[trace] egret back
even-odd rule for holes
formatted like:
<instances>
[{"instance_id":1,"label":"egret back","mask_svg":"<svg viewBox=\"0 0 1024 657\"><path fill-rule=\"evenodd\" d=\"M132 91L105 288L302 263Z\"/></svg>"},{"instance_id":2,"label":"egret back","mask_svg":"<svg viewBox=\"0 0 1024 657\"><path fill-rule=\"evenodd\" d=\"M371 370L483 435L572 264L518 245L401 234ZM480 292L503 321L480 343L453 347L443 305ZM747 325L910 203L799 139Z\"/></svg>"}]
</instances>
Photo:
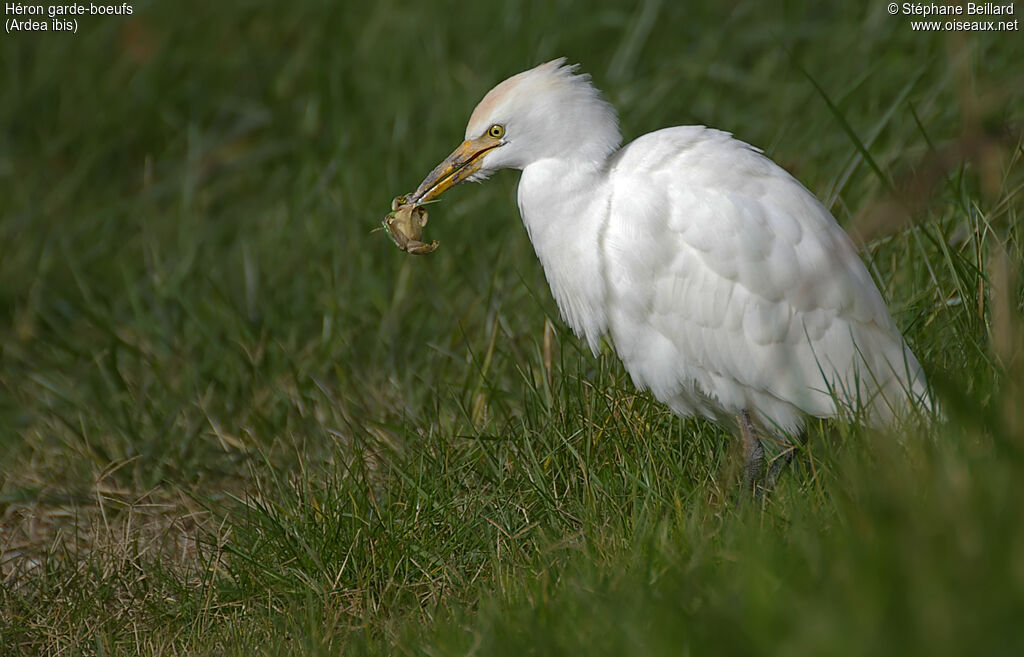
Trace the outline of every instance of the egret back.
<instances>
[{"instance_id":1,"label":"egret back","mask_svg":"<svg viewBox=\"0 0 1024 657\"><path fill-rule=\"evenodd\" d=\"M895 325L880 294L851 241L824 206L794 178L755 149L719 131L696 126L662 130L637 139L614 156L607 169L608 213L601 234L605 314L612 343L635 382L682 415L699 413L714 418L748 409L769 430L792 433L802 426L804 414L828 418L846 411L863 411L871 422L884 423L908 409L910 397L928 405L923 371Z\"/></svg>"}]
</instances>

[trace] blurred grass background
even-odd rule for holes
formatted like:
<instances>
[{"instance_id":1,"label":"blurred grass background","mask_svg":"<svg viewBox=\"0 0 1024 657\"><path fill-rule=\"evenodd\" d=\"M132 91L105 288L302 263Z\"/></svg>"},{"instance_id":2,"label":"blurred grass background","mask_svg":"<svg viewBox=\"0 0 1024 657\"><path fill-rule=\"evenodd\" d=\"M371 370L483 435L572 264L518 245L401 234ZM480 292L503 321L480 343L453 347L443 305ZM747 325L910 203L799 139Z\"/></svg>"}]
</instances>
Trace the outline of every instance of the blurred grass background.
<instances>
[{"instance_id":1,"label":"blurred grass background","mask_svg":"<svg viewBox=\"0 0 1024 657\"><path fill-rule=\"evenodd\" d=\"M918 33L881 3L737 2L277 3L255 0L237 3L137 2L130 18L81 18L79 33L0 36L0 636L2 654L752 654L1019 654L1024 651L1024 342L1021 227L1023 46L1018 33ZM772 498L738 509L734 440L706 421L679 421L631 385L612 354L590 355L562 326L514 205L516 173L454 191L433 211L429 235L442 243L430 257L406 257L374 230L394 195L411 189L460 139L473 104L500 79L560 55L580 63L619 111L626 139L672 124L719 126L764 149L826 202L863 245L863 255L940 394L948 422L887 437L832 423L813 423L808 444Z\"/></svg>"}]
</instances>

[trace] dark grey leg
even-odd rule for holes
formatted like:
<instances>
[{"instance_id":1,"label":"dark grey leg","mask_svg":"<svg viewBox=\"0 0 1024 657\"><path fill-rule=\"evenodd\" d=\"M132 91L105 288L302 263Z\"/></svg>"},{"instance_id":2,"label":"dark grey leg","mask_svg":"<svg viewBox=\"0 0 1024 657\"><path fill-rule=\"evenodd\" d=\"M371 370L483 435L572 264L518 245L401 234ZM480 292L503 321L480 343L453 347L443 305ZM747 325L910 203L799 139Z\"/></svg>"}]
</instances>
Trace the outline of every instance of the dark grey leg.
<instances>
[{"instance_id":1,"label":"dark grey leg","mask_svg":"<svg viewBox=\"0 0 1024 657\"><path fill-rule=\"evenodd\" d=\"M804 445L807 440L807 434L804 430L797 438L795 443L791 441L789 437L785 437L781 440L784 447L783 451L771 461L765 480L765 489L769 491L773 489L781 472L791 463L797 451L798 447Z\"/></svg>"},{"instance_id":2,"label":"dark grey leg","mask_svg":"<svg viewBox=\"0 0 1024 657\"><path fill-rule=\"evenodd\" d=\"M793 460L797 447L787 442L785 450L772 460L769 466L765 481L764 487L767 492L773 490L781 471L787 467Z\"/></svg>"},{"instance_id":3,"label":"dark grey leg","mask_svg":"<svg viewBox=\"0 0 1024 657\"><path fill-rule=\"evenodd\" d=\"M744 490L751 493L758 493L761 486L765 470L765 463L764 450L748 412L744 410L738 416L740 431L744 445L744 465L743 482Z\"/></svg>"}]
</instances>

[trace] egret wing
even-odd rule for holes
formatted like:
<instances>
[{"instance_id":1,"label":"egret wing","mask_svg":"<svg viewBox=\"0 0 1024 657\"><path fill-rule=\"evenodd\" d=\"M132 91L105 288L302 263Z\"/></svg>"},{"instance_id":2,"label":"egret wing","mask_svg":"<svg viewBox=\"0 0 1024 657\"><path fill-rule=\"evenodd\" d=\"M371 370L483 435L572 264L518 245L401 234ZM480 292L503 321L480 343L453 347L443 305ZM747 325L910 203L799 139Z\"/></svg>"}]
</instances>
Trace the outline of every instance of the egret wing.
<instances>
[{"instance_id":1,"label":"egret wing","mask_svg":"<svg viewBox=\"0 0 1024 657\"><path fill-rule=\"evenodd\" d=\"M802 414L827 416L837 414L836 400L867 409L871 417L883 420L892 415L894 405L905 407L906 390L924 395L924 379L916 359L904 343L874 283L849 238L815 197L790 175L754 149L725 133L700 127L671 128L646 135L623 149L613 162L609 177L612 194L602 240L609 328L613 342L637 384L647 388L681 414L697 412L712 416L752 409L766 425L790 432L800 426Z\"/></svg>"}]
</instances>

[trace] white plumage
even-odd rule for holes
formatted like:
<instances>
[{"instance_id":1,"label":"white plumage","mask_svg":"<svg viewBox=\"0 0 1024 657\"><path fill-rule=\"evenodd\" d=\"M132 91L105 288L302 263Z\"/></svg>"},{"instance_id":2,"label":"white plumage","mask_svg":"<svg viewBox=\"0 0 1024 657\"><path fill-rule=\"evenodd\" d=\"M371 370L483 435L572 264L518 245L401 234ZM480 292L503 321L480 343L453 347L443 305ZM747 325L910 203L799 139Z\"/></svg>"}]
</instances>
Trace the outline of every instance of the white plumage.
<instances>
[{"instance_id":1,"label":"white plumage","mask_svg":"<svg viewBox=\"0 0 1024 657\"><path fill-rule=\"evenodd\" d=\"M424 181L412 198L427 201L463 180L478 180L501 168L522 169L517 198L522 217L564 320L595 350L606 335L638 387L647 389L679 415L699 414L717 419L746 412L770 433L794 433L802 427L804 415L828 417L842 413L840 406L863 410L873 423L885 422L909 409L908 397L929 406L923 371L894 323L879 292L849 239L827 210L805 187L756 149L720 131L698 126L670 128L644 135L621 149L616 114L585 77L558 59L510 78L488 93L471 116L464 143Z\"/></svg>"}]
</instances>

